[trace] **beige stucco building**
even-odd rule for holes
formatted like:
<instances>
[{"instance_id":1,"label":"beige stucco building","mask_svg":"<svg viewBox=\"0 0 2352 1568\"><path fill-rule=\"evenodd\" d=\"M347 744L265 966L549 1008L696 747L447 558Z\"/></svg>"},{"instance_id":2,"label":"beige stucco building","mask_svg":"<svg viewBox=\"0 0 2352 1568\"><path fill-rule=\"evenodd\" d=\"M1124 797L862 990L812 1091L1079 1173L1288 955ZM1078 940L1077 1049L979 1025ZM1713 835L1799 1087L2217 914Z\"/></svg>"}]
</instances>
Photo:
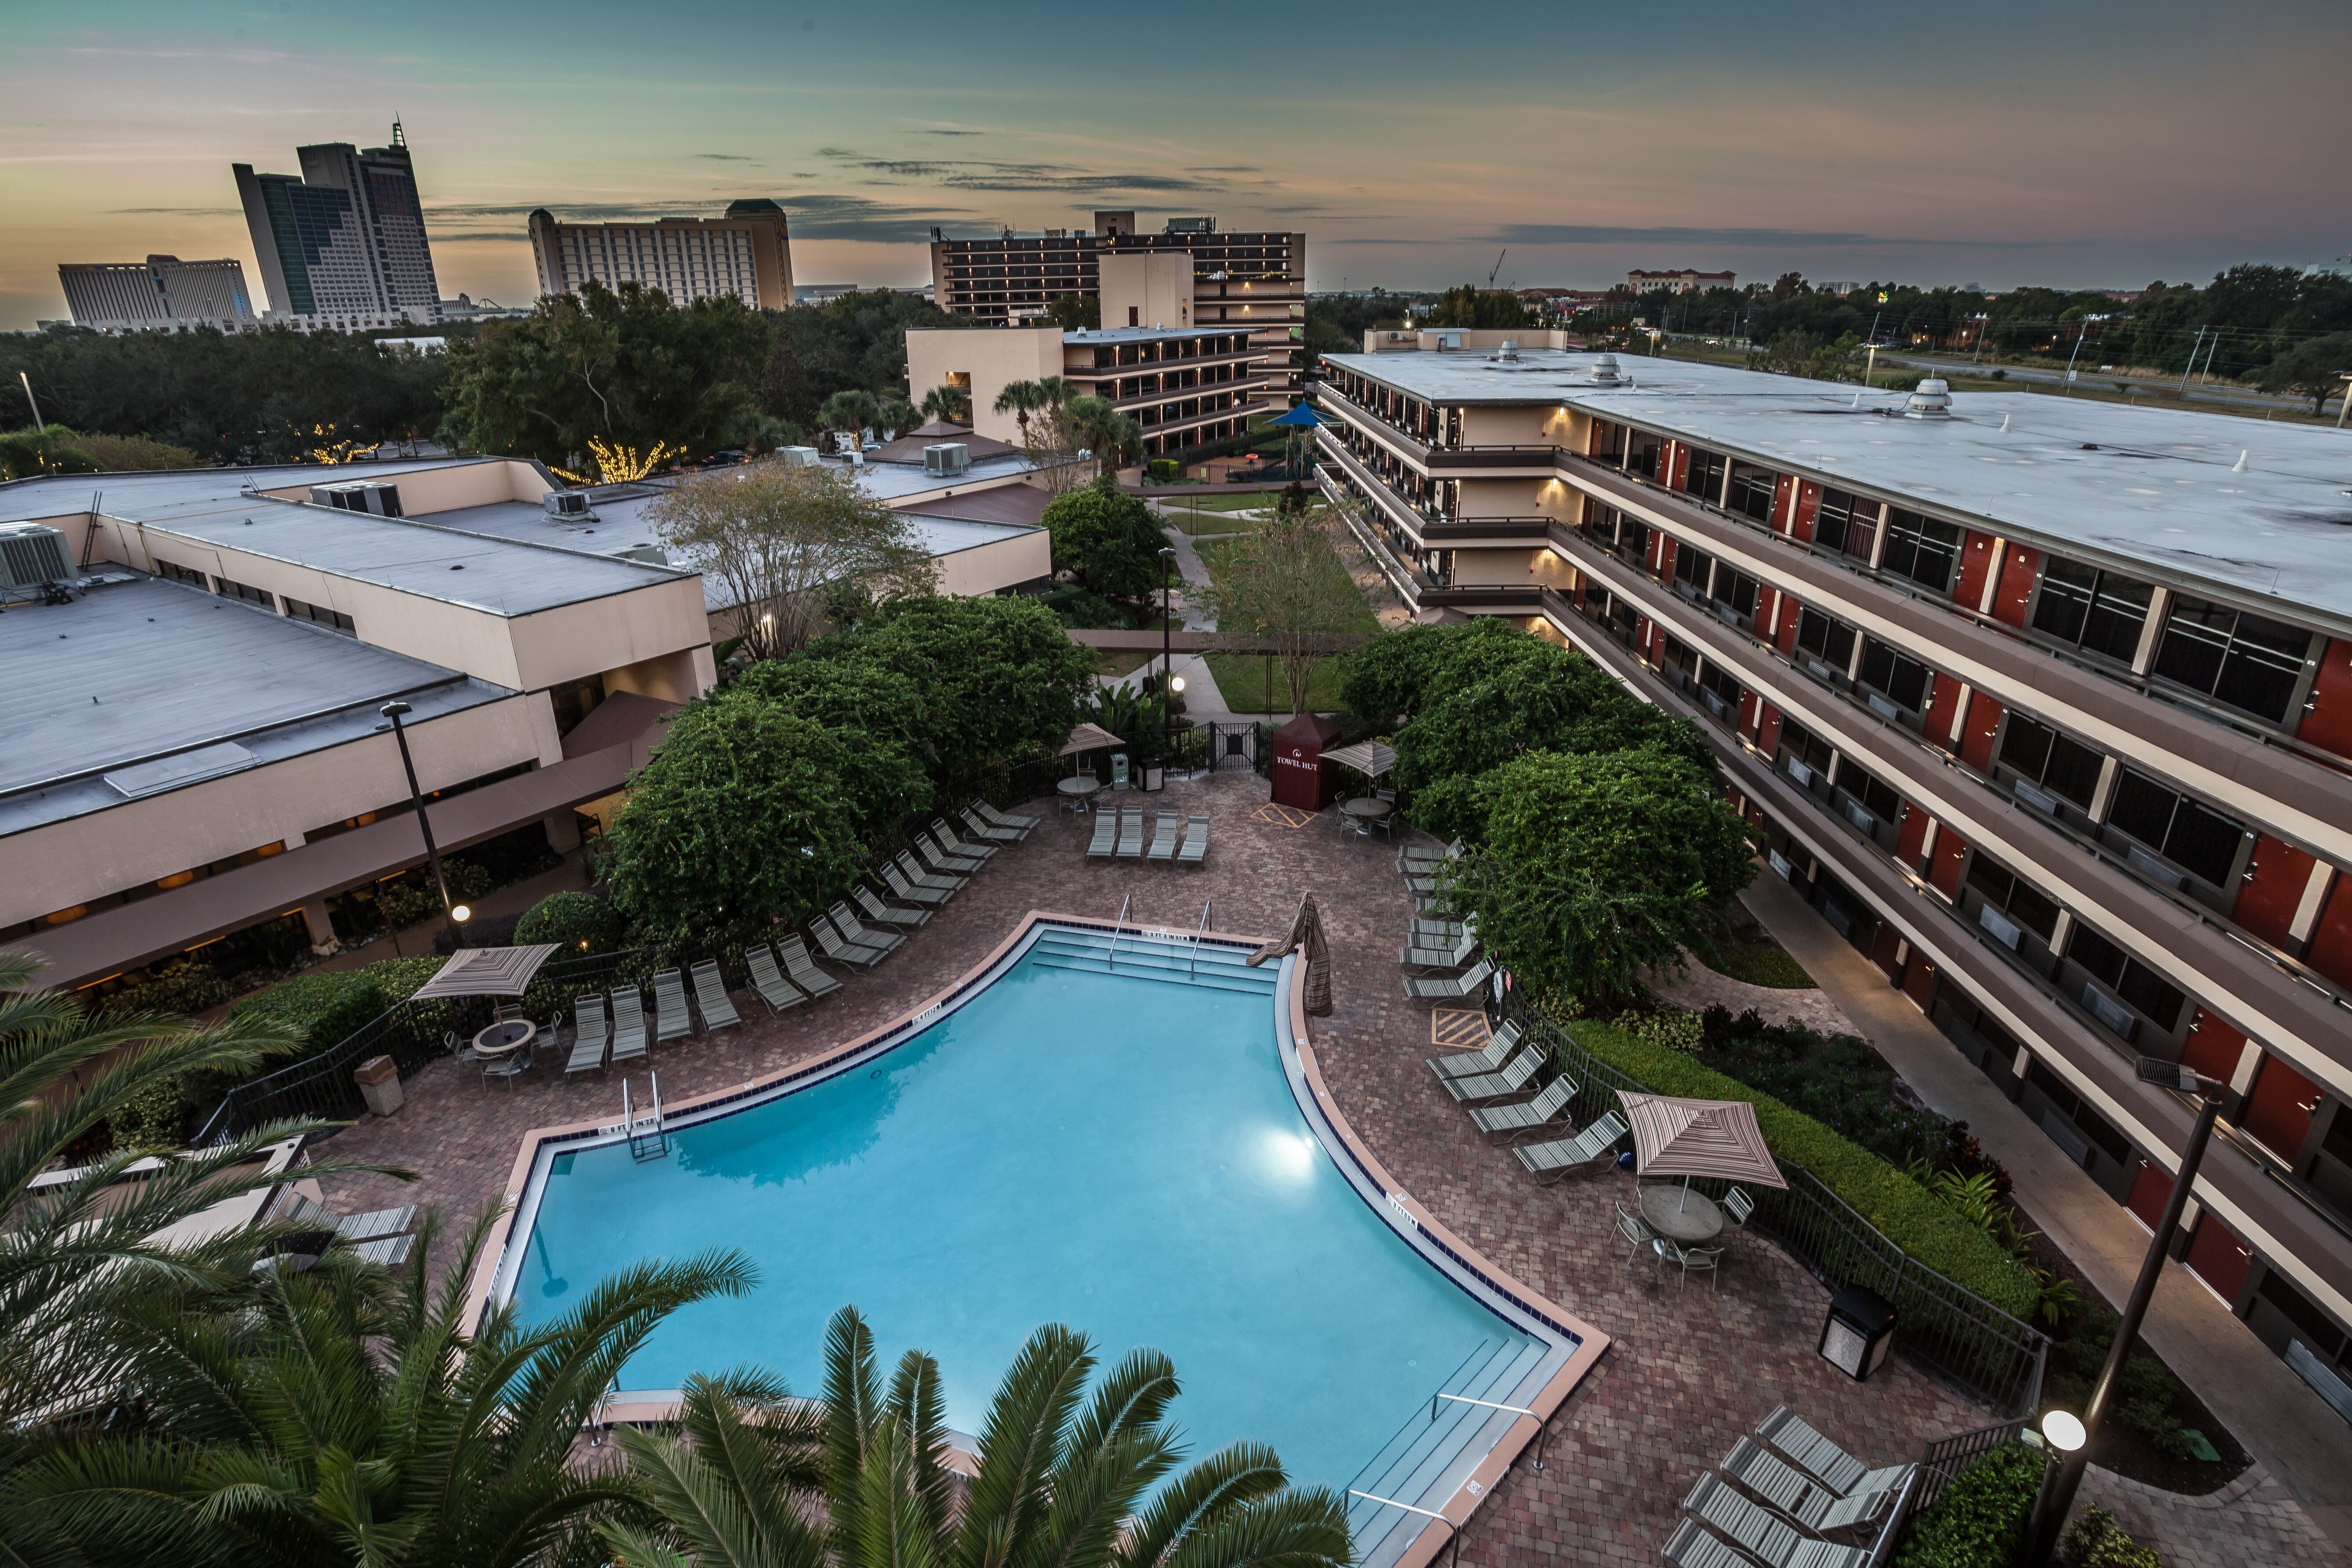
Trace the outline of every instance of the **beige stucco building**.
<instances>
[{"instance_id":1,"label":"beige stucco building","mask_svg":"<svg viewBox=\"0 0 2352 1568\"><path fill-rule=\"evenodd\" d=\"M1190 327L1116 327L1072 332L1055 327L1009 327L992 330L917 329L907 332L910 387L918 398L934 387L952 386L970 395L977 434L1001 442L1018 443L1023 433L1017 416L995 409L997 397L1013 383L1058 375L1076 384L1081 394L1103 396L1141 423L1147 457L1169 456L1245 432L1250 416L1269 411L1265 355L1244 328L1196 324ZM1168 302L1181 305L1181 284L1162 279Z\"/></svg>"}]
</instances>

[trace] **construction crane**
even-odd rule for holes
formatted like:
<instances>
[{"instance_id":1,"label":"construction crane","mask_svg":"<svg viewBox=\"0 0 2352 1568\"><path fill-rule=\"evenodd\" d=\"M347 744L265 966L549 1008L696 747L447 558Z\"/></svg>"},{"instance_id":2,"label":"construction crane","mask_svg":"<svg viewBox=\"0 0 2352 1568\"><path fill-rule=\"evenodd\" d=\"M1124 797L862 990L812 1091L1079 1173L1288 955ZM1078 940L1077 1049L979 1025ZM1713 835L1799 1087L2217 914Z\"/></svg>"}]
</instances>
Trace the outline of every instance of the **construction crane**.
<instances>
[{"instance_id":1,"label":"construction crane","mask_svg":"<svg viewBox=\"0 0 2352 1568\"><path fill-rule=\"evenodd\" d=\"M1507 255L1507 247L1498 254L1497 261L1490 271L1487 286L1488 290L1492 289L1503 261Z\"/></svg>"}]
</instances>

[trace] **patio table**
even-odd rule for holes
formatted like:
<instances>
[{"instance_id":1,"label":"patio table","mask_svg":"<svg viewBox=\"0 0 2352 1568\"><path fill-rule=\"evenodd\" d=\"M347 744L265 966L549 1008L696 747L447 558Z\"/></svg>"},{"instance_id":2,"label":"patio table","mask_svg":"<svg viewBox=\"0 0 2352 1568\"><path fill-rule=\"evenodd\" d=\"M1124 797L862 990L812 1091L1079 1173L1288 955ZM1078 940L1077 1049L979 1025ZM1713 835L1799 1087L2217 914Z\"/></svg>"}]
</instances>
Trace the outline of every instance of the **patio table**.
<instances>
[{"instance_id":1,"label":"patio table","mask_svg":"<svg viewBox=\"0 0 2352 1568\"><path fill-rule=\"evenodd\" d=\"M1055 786L1057 793L1067 803L1082 812L1102 786L1091 776L1081 775L1058 781Z\"/></svg>"},{"instance_id":2,"label":"patio table","mask_svg":"<svg viewBox=\"0 0 2352 1568\"><path fill-rule=\"evenodd\" d=\"M1385 822L1394 815L1395 803L1376 796L1343 801L1340 805L1340 812L1359 834L1368 833L1372 827Z\"/></svg>"},{"instance_id":3,"label":"patio table","mask_svg":"<svg viewBox=\"0 0 2352 1568\"><path fill-rule=\"evenodd\" d=\"M1724 1221L1719 1207L1703 1194L1675 1184L1658 1184L1643 1188L1639 1203L1643 1217L1654 1231L1682 1245L1698 1245L1712 1241L1721 1234Z\"/></svg>"},{"instance_id":4,"label":"patio table","mask_svg":"<svg viewBox=\"0 0 2352 1568\"><path fill-rule=\"evenodd\" d=\"M530 1019L517 1018L495 1023L478 1033L472 1040L477 1058L495 1059L510 1055L530 1046L535 1038L539 1026Z\"/></svg>"}]
</instances>

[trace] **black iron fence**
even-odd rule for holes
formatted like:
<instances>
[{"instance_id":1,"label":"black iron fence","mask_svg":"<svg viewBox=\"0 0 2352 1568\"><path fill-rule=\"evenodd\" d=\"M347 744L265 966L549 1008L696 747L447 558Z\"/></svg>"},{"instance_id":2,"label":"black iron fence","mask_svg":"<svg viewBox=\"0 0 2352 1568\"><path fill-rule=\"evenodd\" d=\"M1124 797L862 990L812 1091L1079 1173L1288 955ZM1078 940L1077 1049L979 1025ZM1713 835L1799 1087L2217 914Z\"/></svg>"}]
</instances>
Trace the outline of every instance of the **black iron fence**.
<instances>
[{"instance_id":1,"label":"black iron fence","mask_svg":"<svg viewBox=\"0 0 2352 1568\"><path fill-rule=\"evenodd\" d=\"M1897 1312L1896 1347L1911 1360L1984 1405L2009 1415L2030 1415L2038 1402L2050 1342L2047 1335L1912 1257L1803 1167L1782 1161L1788 1189L1748 1188L1757 1205L1749 1226L1769 1237L1833 1292L1857 1283L1885 1298ZM1505 1005L1529 1037L1546 1048L1555 1067L1579 1085L1572 1108L1579 1126L1617 1109L1621 1092L1655 1092L1591 1054L1567 1031L1531 1014L1515 990ZM1718 1199L1733 1183L1695 1178L1691 1186Z\"/></svg>"},{"instance_id":2,"label":"black iron fence","mask_svg":"<svg viewBox=\"0 0 2352 1568\"><path fill-rule=\"evenodd\" d=\"M2022 1417L1978 1428L1927 1445L1911 1479L1906 1482L1875 1541L1867 1568L1883 1568L1903 1546L1913 1521L1938 1499L1944 1489L1966 1468L1986 1456L2023 1442L2029 1422ZM2036 1447L2042 1459L2044 1482L2055 1457L2045 1447Z\"/></svg>"}]
</instances>

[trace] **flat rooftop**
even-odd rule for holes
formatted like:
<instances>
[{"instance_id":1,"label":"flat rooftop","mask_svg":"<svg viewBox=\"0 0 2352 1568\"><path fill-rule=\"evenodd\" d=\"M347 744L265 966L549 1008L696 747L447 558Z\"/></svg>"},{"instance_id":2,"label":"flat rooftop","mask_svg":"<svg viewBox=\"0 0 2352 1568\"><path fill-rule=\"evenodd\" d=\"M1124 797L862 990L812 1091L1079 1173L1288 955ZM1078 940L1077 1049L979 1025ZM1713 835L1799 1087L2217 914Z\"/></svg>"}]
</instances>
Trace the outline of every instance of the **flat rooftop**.
<instances>
[{"instance_id":1,"label":"flat rooftop","mask_svg":"<svg viewBox=\"0 0 2352 1568\"><path fill-rule=\"evenodd\" d=\"M2057 551L2300 607L2341 633L2352 630L2352 434L2166 406L2136 407L2032 393L1955 392L1949 418L1901 418L1905 395L1689 362L1618 356L1630 384L1594 382L1596 354L1523 350L1514 364L1466 351L1328 356L1334 363L1438 405L1562 406L1665 432L1718 450L1986 523Z\"/></svg>"},{"instance_id":2,"label":"flat rooftop","mask_svg":"<svg viewBox=\"0 0 2352 1568\"><path fill-rule=\"evenodd\" d=\"M1264 328L1265 323L1223 321L1200 323L1188 328L1170 329L1162 327L1128 327L1065 331L1064 341L1069 346L1102 346L1196 338L1210 335L1248 335Z\"/></svg>"},{"instance_id":3,"label":"flat rooftop","mask_svg":"<svg viewBox=\"0 0 2352 1568\"><path fill-rule=\"evenodd\" d=\"M384 722L376 710L396 695L413 705L417 722L513 695L494 685L188 585L109 567L106 581L70 605L14 606L0 616L0 837L212 777L316 751L368 735Z\"/></svg>"},{"instance_id":4,"label":"flat rooftop","mask_svg":"<svg viewBox=\"0 0 2352 1568\"><path fill-rule=\"evenodd\" d=\"M0 522L30 521L89 511L94 492L102 492L104 514L128 521L155 523L236 508L251 500L246 487L267 490L371 479L392 479L402 474L509 459L444 457L369 462L329 468L314 465L220 468L45 477L0 483Z\"/></svg>"}]
</instances>

